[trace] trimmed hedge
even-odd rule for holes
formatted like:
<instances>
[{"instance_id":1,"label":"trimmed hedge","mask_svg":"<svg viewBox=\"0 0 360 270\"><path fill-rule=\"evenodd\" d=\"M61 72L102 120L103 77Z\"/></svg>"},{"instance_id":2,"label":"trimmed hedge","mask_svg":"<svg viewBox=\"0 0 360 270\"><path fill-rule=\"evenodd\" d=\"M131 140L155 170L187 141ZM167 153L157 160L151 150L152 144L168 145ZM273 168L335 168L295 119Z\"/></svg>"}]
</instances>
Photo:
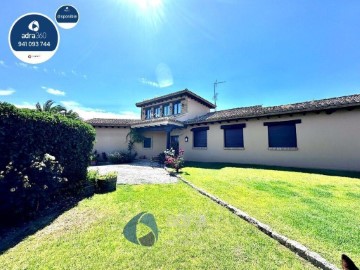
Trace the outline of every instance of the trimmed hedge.
<instances>
[{"instance_id":1,"label":"trimmed hedge","mask_svg":"<svg viewBox=\"0 0 360 270\"><path fill-rule=\"evenodd\" d=\"M95 129L89 125L80 120L74 120L58 114L54 114L27 109L19 109L9 103L0 103L0 172L5 171L10 162L16 168L28 168L35 158L41 159L47 154L52 155L63 169L61 177L68 179L62 186L61 194L68 193L73 193L79 190L86 178L89 161L95 138ZM0 205L7 204L7 198L3 195L16 196L16 191L9 195L5 188L9 187L9 181L16 181L10 177L3 177L0 181ZM49 190L46 192L55 193L59 193L59 190L53 191Z\"/></svg>"}]
</instances>

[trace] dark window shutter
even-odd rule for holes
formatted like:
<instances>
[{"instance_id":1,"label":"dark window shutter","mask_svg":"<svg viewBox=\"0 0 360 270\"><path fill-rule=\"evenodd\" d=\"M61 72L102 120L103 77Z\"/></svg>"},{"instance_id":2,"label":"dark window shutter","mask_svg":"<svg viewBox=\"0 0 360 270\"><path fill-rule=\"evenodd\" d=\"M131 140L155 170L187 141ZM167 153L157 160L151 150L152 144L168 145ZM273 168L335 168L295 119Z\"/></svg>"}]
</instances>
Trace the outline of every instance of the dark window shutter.
<instances>
[{"instance_id":1,"label":"dark window shutter","mask_svg":"<svg viewBox=\"0 0 360 270\"><path fill-rule=\"evenodd\" d=\"M296 128L295 124L291 124L277 125L268 126L269 143L269 147L297 147Z\"/></svg>"},{"instance_id":2,"label":"dark window shutter","mask_svg":"<svg viewBox=\"0 0 360 270\"><path fill-rule=\"evenodd\" d=\"M194 144L192 145L195 147L207 147L207 130L194 130L193 133L194 140L193 141Z\"/></svg>"},{"instance_id":3,"label":"dark window shutter","mask_svg":"<svg viewBox=\"0 0 360 270\"><path fill-rule=\"evenodd\" d=\"M235 129L233 128L229 128L231 129L224 129L224 141L225 147L244 147L243 132L243 128L239 128Z\"/></svg>"}]
</instances>

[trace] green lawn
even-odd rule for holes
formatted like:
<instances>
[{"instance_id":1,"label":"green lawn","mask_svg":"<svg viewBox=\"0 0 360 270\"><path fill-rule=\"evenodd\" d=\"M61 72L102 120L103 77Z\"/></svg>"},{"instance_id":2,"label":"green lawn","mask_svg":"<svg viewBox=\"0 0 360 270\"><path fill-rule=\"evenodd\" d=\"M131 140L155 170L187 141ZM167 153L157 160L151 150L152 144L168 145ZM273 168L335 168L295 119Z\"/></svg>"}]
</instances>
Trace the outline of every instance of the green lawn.
<instances>
[{"instance_id":1,"label":"green lawn","mask_svg":"<svg viewBox=\"0 0 360 270\"><path fill-rule=\"evenodd\" d=\"M312 266L250 225L198 193L186 185L181 183L170 185L154 185L118 186L117 191L109 194L96 195L92 198L81 201L79 205L64 213L51 224L35 234L28 237L0 256L1 269L107 269L242 269L314 269ZM141 211L148 211L155 216L160 230L159 241L152 247L142 247L129 242L121 235L126 222ZM194 176L197 169L185 169ZM194 179L199 177L190 177Z\"/></svg>"},{"instance_id":2,"label":"green lawn","mask_svg":"<svg viewBox=\"0 0 360 270\"><path fill-rule=\"evenodd\" d=\"M194 184L244 211L288 237L298 241L320 254L335 265L339 266L339 259L342 253L346 253L353 258L355 262L360 262L360 179L311 173L255 168L235 167L234 165L218 164L207 165L200 163L190 163L188 167L184 168L182 176Z\"/></svg>"}]
</instances>

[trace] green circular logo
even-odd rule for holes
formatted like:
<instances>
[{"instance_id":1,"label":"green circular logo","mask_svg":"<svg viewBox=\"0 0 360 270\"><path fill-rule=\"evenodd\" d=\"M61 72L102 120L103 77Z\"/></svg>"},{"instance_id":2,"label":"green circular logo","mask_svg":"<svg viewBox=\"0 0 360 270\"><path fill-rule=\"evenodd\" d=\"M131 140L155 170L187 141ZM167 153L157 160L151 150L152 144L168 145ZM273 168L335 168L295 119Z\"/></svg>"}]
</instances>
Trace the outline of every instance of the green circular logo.
<instances>
[{"instance_id":1,"label":"green circular logo","mask_svg":"<svg viewBox=\"0 0 360 270\"><path fill-rule=\"evenodd\" d=\"M158 238L159 231L154 217L152 214L145 212L141 212L135 216L128 222L124 228L123 233L125 238L129 241L135 244L143 246L153 246L157 242Z\"/></svg>"}]
</instances>

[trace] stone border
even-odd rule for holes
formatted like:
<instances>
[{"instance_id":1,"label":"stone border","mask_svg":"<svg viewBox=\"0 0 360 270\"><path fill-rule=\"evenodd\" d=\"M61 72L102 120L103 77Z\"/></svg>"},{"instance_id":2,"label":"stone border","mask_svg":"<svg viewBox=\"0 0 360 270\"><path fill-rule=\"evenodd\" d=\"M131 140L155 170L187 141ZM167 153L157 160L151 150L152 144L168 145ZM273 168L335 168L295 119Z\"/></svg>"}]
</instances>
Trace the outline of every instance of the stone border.
<instances>
[{"instance_id":1,"label":"stone border","mask_svg":"<svg viewBox=\"0 0 360 270\"><path fill-rule=\"evenodd\" d=\"M197 187L190 182L177 175L178 178L185 183L196 190L203 195L209 198L230 211L239 217L256 227L261 231L289 249L298 255L311 263L315 266L327 270L338 270L340 269L330 263L318 253L312 251L303 245L296 241L288 238L274 231L271 227L266 224L262 223L256 219L252 217L245 212L227 203L207 192Z\"/></svg>"}]
</instances>

